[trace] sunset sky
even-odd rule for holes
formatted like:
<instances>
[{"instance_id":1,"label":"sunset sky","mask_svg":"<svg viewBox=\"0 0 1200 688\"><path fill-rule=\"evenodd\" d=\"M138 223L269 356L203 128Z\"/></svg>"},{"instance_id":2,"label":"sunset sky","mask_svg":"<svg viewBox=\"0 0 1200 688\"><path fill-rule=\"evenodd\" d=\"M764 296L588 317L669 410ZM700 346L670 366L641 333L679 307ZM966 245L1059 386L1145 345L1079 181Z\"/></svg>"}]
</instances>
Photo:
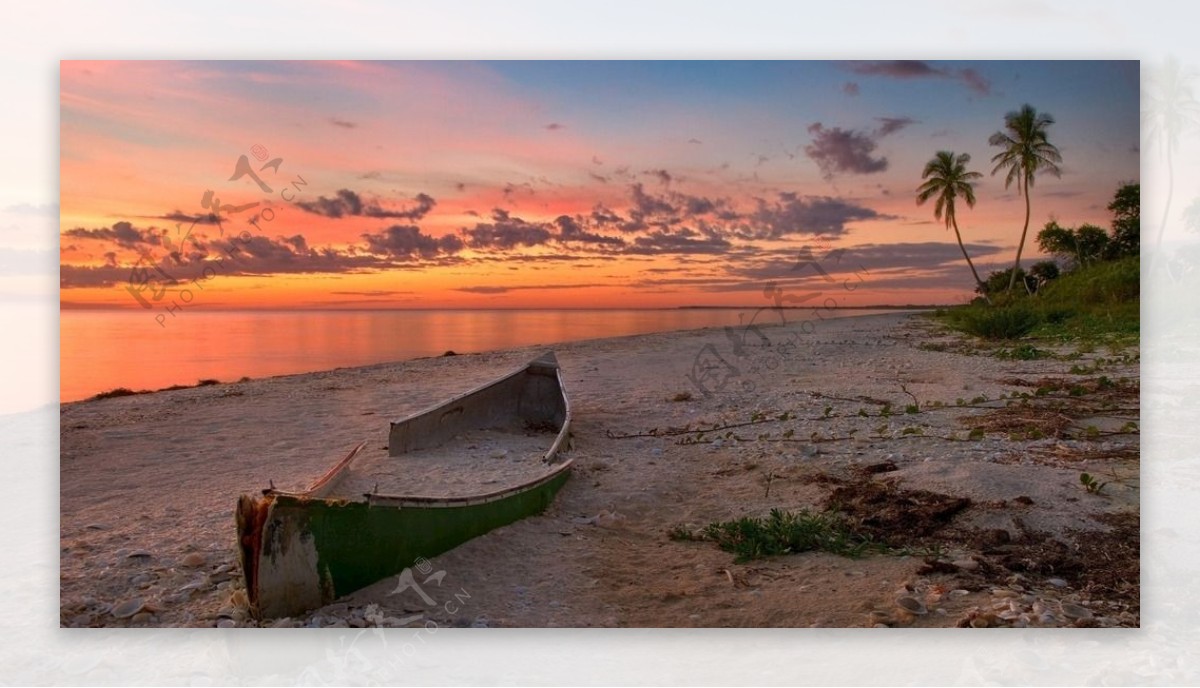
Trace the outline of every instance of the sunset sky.
<instances>
[{"instance_id":1,"label":"sunset sky","mask_svg":"<svg viewBox=\"0 0 1200 688\"><path fill-rule=\"evenodd\" d=\"M1139 179L1138 62L876 62L63 62L61 66L61 306L165 309L173 300L192 308L440 308L653 307L761 304L768 283L790 298L835 296L839 305L951 303L968 299L974 284L952 235L914 195L924 165L939 149L971 154L971 169L982 172L974 210L959 204L959 226L981 273L1010 265L1024 218L1024 202L992 170L989 136L1002 127L1005 113L1028 103L1056 118L1048 133L1064 157L1062 178L1037 178L1027 257L1038 255L1032 238L1045 222L1110 224L1106 206L1120 182ZM847 251L821 263L836 282L797 266L807 246L817 260L839 247Z\"/></svg>"}]
</instances>

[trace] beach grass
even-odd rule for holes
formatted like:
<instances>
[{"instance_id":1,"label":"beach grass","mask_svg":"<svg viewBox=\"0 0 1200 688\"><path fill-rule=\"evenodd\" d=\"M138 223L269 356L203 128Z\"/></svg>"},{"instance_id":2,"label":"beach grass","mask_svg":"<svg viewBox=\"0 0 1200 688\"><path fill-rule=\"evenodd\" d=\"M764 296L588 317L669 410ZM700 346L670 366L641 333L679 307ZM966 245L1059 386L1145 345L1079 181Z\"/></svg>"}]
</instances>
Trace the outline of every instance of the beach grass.
<instances>
[{"instance_id":1,"label":"beach grass","mask_svg":"<svg viewBox=\"0 0 1200 688\"><path fill-rule=\"evenodd\" d=\"M673 540L702 540L714 542L721 549L735 554L738 563L760 558L811 551L822 551L856 558L880 547L870 539L855 533L840 515L830 512L815 512L803 509L795 512L773 508L767 518L744 517L729 521L709 523L697 536L679 528L670 533Z\"/></svg>"}]
</instances>

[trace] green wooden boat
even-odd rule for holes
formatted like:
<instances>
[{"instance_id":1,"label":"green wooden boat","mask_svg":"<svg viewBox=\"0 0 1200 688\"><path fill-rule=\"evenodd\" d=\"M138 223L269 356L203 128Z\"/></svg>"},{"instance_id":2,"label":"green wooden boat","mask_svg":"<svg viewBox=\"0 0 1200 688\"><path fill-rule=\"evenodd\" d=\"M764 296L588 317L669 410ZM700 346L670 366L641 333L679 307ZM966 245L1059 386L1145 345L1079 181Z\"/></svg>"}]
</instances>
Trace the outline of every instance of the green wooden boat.
<instances>
[{"instance_id":1,"label":"green wooden boat","mask_svg":"<svg viewBox=\"0 0 1200 688\"><path fill-rule=\"evenodd\" d=\"M266 489L260 495L241 495L236 512L240 556L251 612L257 619L297 615L403 571L421 557L429 558L496 528L544 511L568 477L572 460L564 459L571 415L556 358L551 351L514 372L425 411L391 424L387 451L370 452L362 442L303 493ZM413 479L423 470L433 478Z\"/></svg>"}]
</instances>

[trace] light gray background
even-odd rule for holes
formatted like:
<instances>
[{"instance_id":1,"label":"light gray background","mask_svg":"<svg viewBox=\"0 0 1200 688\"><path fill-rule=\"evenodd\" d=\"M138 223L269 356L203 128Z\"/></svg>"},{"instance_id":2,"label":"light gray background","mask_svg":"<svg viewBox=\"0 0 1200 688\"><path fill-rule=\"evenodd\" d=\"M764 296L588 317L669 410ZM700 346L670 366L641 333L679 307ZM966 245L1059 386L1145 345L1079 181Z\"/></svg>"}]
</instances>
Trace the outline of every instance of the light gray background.
<instances>
[{"instance_id":1,"label":"light gray background","mask_svg":"<svg viewBox=\"0 0 1200 688\"><path fill-rule=\"evenodd\" d=\"M411 5L360 0L325 6L311 1L255 1L172 4L124 1L92 4L55 2L8 7L0 27L3 163L0 167L0 248L33 248L28 260L0 276L23 287L0 296L0 378L3 382L0 449L5 475L0 524L0 682L95 684L363 683L972 684L1200 684L1197 579L1200 568L1200 469L1195 450L1200 432L1200 338L1175 333L1200 331L1195 294L1143 282L1143 628L1139 630L916 631L838 630L567 631L561 630L441 630L414 640L412 632L151 630L66 631L58 628L57 276L58 268L58 60L88 58L524 58L913 59L1098 58L1143 60L1143 88L1171 56L1186 68L1200 68L1199 8L1179 2L904 2L872 3L666 2L659 3L463 2ZM1200 194L1200 130L1181 129L1173 164L1174 199L1167 219L1165 259L1200 237L1188 232L1181 210ZM1143 226L1151 238L1162 218L1168 172L1160 141L1142 142ZM1143 128L1156 115L1143 98Z\"/></svg>"}]
</instances>

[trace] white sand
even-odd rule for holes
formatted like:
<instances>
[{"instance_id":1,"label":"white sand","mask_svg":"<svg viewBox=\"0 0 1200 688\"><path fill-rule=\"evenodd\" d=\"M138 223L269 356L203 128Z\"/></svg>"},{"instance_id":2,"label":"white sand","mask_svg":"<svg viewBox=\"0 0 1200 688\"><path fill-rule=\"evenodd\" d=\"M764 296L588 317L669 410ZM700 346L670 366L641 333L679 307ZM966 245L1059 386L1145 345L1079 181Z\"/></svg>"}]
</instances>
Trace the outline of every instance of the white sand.
<instances>
[{"instance_id":1,"label":"white sand","mask_svg":"<svg viewBox=\"0 0 1200 688\"><path fill-rule=\"evenodd\" d=\"M959 418L988 412L982 409L924 409L928 403L1025 391L1002 380L1065 375L1072 363L1051 360L1019 361L920 349L933 326L899 314L836 320L770 330L774 347L748 346L738 358L721 329L598 340L555 346L573 408L574 474L547 513L499 529L435 558L431 565L445 575L425 588L438 604L430 606L413 591L390 596L397 582L384 580L308 617L311 623L357 624L365 615L437 624L511 626L863 626L871 610L892 609L898 588L906 582L926 591L959 584L950 577L917 578L920 557L874 556L855 560L824 554L802 554L738 564L710 543L670 541L667 530L781 509L817 508L830 488L812 476L845 475L852 467L892 460L899 470L879 476L909 487L969 497L977 503L954 520L955 527L1105 530L1097 515L1138 509L1136 434L1085 441L1049 439L1017 442L997 433L977 442L948 442L932 436L966 433ZM302 490L361 439L382 456L389 422L471 388L529 361L548 346L430 359L65 405L61 409L61 618L63 625L215 625L222 615L240 623L233 510L238 494L268 486ZM736 439L684 446L677 436L615 439L611 436L693 424L746 422L757 414L793 413L795 420L740 428ZM743 373L707 398L686 378L699 356L715 350ZM917 626L952 626L971 608L992 603L984 589L942 602L943 612L906 620ZM1133 458L1056 458L1085 447L1106 451L1132 448ZM1082 469L1110 482L1103 495L1088 495L1077 483ZM146 607L131 618L114 618L111 607L133 601ZM891 402L899 416L860 417L881 407L858 396ZM1138 377L1137 363L1105 369L1109 377ZM906 390L922 402L921 414L904 414ZM855 439L813 443L810 438L845 437L853 430ZM797 335L791 351L780 345L789 331ZM1065 588L1058 596L1092 604ZM692 400L669 401L687 391ZM1020 495L1033 504L1013 506ZM922 436L901 434L919 426Z\"/></svg>"}]
</instances>

